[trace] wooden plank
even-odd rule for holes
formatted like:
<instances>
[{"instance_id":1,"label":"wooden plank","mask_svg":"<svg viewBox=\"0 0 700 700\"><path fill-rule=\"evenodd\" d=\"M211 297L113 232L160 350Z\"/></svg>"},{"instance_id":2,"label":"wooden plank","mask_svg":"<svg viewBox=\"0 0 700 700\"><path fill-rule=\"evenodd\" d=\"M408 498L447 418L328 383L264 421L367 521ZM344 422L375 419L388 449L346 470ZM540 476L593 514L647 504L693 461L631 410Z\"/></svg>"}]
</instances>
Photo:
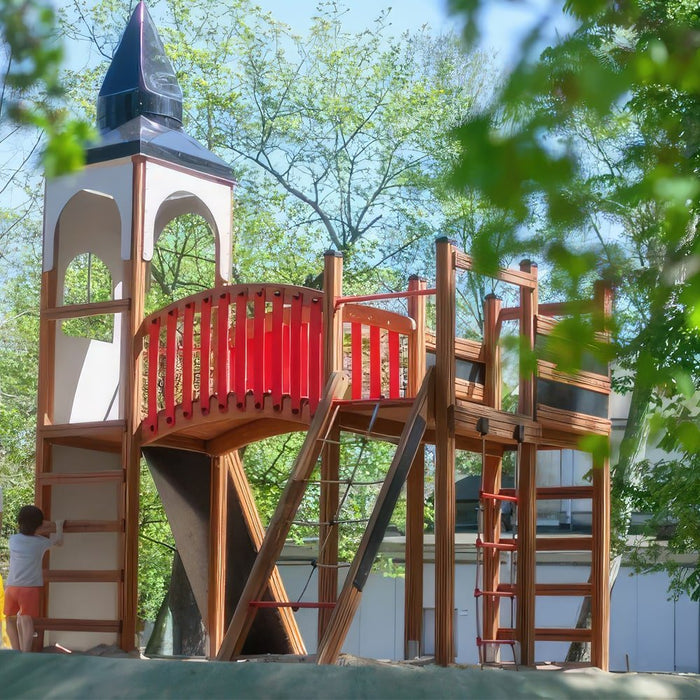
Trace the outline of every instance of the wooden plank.
<instances>
[{"instance_id":1,"label":"wooden plank","mask_svg":"<svg viewBox=\"0 0 700 700\"><path fill-rule=\"evenodd\" d=\"M536 573L536 520L537 516L536 499L536 446L526 442L519 449L519 457L517 465L518 475L518 525L516 574L517 578L517 597L518 601L516 619L517 638L520 643L521 663L527 667L535 663L535 595Z\"/></svg>"},{"instance_id":2,"label":"wooden plank","mask_svg":"<svg viewBox=\"0 0 700 700\"><path fill-rule=\"evenodd\" d=\"M324 380L327 380L331 373L342 369L342 344L344 311L343 306L336 308L336 301L342 294L343 260L341 253L334 251L327 251L324 255L324 285L323 308L324 370Z\"/></svg>"},{"instance_id":3,"label":"wooden plank","mask_svg":"<svg viewBox=\"0 0 700 700\"><path fill-rule=\"evenodd\" d=\"M504 282L527 288L535 288L537 283L526 272L501 268L492 274L484 275L486 276L500 280ZM472 257L467 254L460 251L455 251L455 266L459 269L469 271L474 270Z\"/></svg>"},{"instance_id":4,"label":"wooden plank","mask_svg":"<svg viewBox=\"0 0 700 700\"><path fill-rule=\"evenodd\" d=\"M41 310L41 314L42 318L53 321L58 320L89 317L91 316L113 314L130 311L130 299L118 299L103 302L80 304L65 305L58 307L46 308Z\"/></svg>"},{"instance_id":5,"label":"wooden plank","mask_svg":"<svg viewBox=\"0 0 700 700\"><path fill-rule=\"evenodd\" d=\"M609 377L594 373L582 370L574 374L566 373L558 370L554 363L543 360L537 360L537 373L540 378L561 383L575 386L592 391L605 394L609 394L611 390L611 383Z\"/></svg>"},{"instance_id":6,"label":"wooden plank","mask_svg":"<svg viewBox=\"0 0 700 700\"><path fill-rule=\"evenodd\" d=\"M34 625L37 630L48 631L70 631L77 632L114 633L123 632L122 622L117 620L51 618L41 617L34 619Z\"/></svg>"},{"instance_id":7,"label":"wooden plank","mask_svg":"<svg viewBox=\"0 0 700 700\"><path fill-rule=\"evenodd\" d=\"M596 417L546 406L542 404L537 404L537 411L538 421L544 430L550 428L559 431L574 433L578 434L585 433L592 433L604 435L609 435L611 428L611 420Z\"/></svg>"},{"instance_id":8,"label":"wooden plank","mask_svg":"<svg viewBox=\"0 0 700 700\"><path fill-rule=\"evenodd\" d=\"M454 352L456 358L474 362L484 362L484 350L483 346L480 342L464 338L454 338ZM426 330L425 336L426 338L426 349L431 352L435 353L436 341L436 335Z\"/></svg>"},{"instance_id":9,"label":"wooden plank","mask_svg":"<svg viewBox=\"0 0 700 700\"><path fill-rule=\"evenodd\" d=\"M44 581L47 583L117 583L123 581L123 570L119 569L111 570L86 570L44 569L43 574Z\"/></svg>"},{"instance_id":10,"label":"wooden plank","mask_svg":"<svg viewBox=\"0 0 700 700\"><path fill-rule=\"evenodd\" d=\"M422 655L423 623L424 526L425 470L425 450L419 450L410 469L406 486L406 523L404 627L404 659ZM408 340L408 378L407 395L413 397L417 394L425 372L426 351L424 330L426 322L426 310L425 297L416 295L408 298L408 315L415 320L416 331L410 334ZM423 291L427 285L426 280L413 275L409 280L409 291Z\"/></svg>"},{"instance_id":11,"label":"wooden plank","mask_svg":"<svg viewBox=\"0 0 700 700\"><path fill-rule=\"evenodd\" d=\"M454 634L455 525L456 521L455 480L455 359L454 348L456 313L455 249L447 239L439 239L436 243L436 333L435 394L434 416L435 420L435 573L435 660L438 665L445 666L454 662L455 655Z\"/></svg>"},{"instance_id":12,"label":"wooden plank","mask_svg":"<svg viewBox=\"0 0 700 700\"><path fill-rule=\"evenodd\" d=\"M574 641L583 642L591 642L591 630L583 628L578 629L564 628L534 628L534 636L537 641L562 642L570 642ZM499 628L497 638L503 640L513 639L515 631L509 628Z\"/></svg>"},{"instance_id":13,"label":"wooden plank","mask_svg":"<svg viewBox=\"0 0 700 700\"><path fill-rule=\"evenodd\" d=\"M594 490L592 486L559 486L555 487L538 487L536 490L536 500L542 500L575 499L588 499L593 497ZM515 489L509 488L505 488L500 491L501 495L511 496L515 496Z\"/></svg>"},{"instance_id":14,"label":"wooden plank","mask_svg":"<svg viewBox=\"0 0 700 700\"><path fill-rule=\"evenodd\" d=\"M113 531L124 532L123 547L124 582L121 587L118 605L122 622L120 644L125 651L131 651L136 645L136 624L138 605L138 554L141 450L140 435L143 370L143 343L140 335L144 313L144 303L146 291L146 263L143 258L144 223L146 192L146 165L144 159L138 156L133 159L132 258L126 264L126 276L132 301L128 319L128 333L124 339L126 396L125 407L126 428L122 443L122 463L126 472L126 481L119 509L124 518ZM94 529L86 531L98 531L96 524Z\"/></svg>"},{"instance_id":15,"label":"wooden plank","mask_svg":"<svg viewBox=\"0 0 700 700\"><path fill-rule=\"evenodd\" d=\"M209 563L207 601L207 616L206 625L209 643L208 657L215 657L223 637L225 621L225 605L227 570L226 563L227 541L227 515L228 511L227 494L228 470L220 457L212 457L210 461L211 467L210 493L209 542Z\"/></svg>"},{"instance_id":16,"label":"wooden plank","mask_svg":"<svg viewBox=\"0 0 700 700\"><path fill-rule=\"evenodd\" d=\"M108 470L96 472L73 472L75 473L52 472L42 473L37 475L38 482L43 486L64 485L88 485L102 483L122 483L125 479L125 473L123 469L117 470Z\"/></svg>"},{"instance_id":17,"label":"wooden plank","mask_svg":"<svg viewBox=\"0 0 700 700\"><path fill-rule=\"evenodd\" d=\"M305 492L308 480L315 466L323 445L322 441L329 430L335 418L334 398L345 391L348 383L348 377L343 372L333 372L327 382L323 398L311 424L284 491L269 524L261 547L241 595L217 656L218 660L228 660L240 652L255 615L255 608L250 608L250 601L261 599L283 547L293 519Z\"/></svg>"},{"instance_id":18,"label":"wooden plank","mask_svg":"<svg viewBox=\"0 0 700 700\"><path fill-rule=\"evenodd\" d=\"M593 487L594 493L592 505L592 542L591 581L592 585L591 602L591 625L592 629L591 652L591 663L607 672L609 665L610 594L610 472L608 458L594 456L593 467Z\"/></svg>"},{"instance_id":19,"label":"wooden plank","mask_svg":"<svg viewBox=\"0 0 700 700\"><path fill-rule=\"evenodd\" d=\"M318 559L320 566L318 570L318 601L322 603L335 603L338 595L338 570L339 528L335 521L337 517L339 504L340 430L336 423L329 434L329 441L324 447L321 457L321 481L319 499L319 548ZM320 609L318 613L317 638L321 640L331 616L331 609Z\"/></svg>"},{"instance_id":20,"label":"wooden plank","mask_svg":"<svg viewBox=\"0 0 700 700\"><path fill-rule=\"evenodd\" d=\"M328 626L318 645L317 664L335 664L348 632L363 590L380 547L388 525L415 456L422 445L422 440L427 423L428 403L434 389L433 380L434 371L431 367L426 375L402 434L399 443L372 511L367 527L349 570L336 606L333 610Z\"/></svg>"},{"instance_id":21,"label":"wooden plank","mask_svg":"<svg viewBox=\"0 0 700 700\"><path fill-rule=\"evenodd\" d=\"M406 335L412 333L416 328L415 321L409 316L404 315L378 308L356 304L343 304L343 317L344 323L357 323L371 327L377 327Z\"/></svg>"},{"instance_id":22,"label":"wooden plank","mask_svg":"<svg viewBox=\"0 0 700 700\"><path fill-rule=\"evenodd\" d=\"M109 421L85 423L76 423L45 425L40 428L42 437L46 439L51 440L57 437L70 436L77 434L92 437L110 436L115 433L123 433L126 429L126 422L123 420L113 420Z\"/></svg>"}]
</instances>

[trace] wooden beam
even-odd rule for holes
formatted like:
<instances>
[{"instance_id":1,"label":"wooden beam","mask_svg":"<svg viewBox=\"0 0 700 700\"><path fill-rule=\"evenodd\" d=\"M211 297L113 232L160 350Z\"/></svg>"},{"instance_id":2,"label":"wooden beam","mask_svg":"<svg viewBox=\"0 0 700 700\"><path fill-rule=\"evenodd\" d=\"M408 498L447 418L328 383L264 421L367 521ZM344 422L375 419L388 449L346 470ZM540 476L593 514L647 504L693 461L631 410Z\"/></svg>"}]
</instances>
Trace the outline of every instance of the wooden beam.
<instances>
[{"instance_id":1,"label":"wooden beam","mask_svg":"<svg viewBox=\"0 0 700 700\"><path fill-rule=\"evenodd\" d=\"M107 570L86 570L46 569L42 572L45 583L117 583L123 581L123 572L121 569Z\"/></svg>"},{"instance_id":2,"label":"wooden beam","mask_svg":"<svg viewBox=\"0 0 700 700\"><path fill-rule=\"evenodd\" d=\"M455 476L455 366L454 344L456 323L456 300L455 249L448 239L438 239L436 246L436 351L435 378L435 439L436 443L435 494L435 659L437 664L444 666L453 663L455 657L454 632L455 526L456 521Z\"/></svg>"},{"instance_id":3,"label":"wooden beam","mask_svg":"<svg viewBox=\"0 0 700 700\"><path fill-rule=\"evenodd\" d=\"M610 477L609 462L607 457L594 456L593 468L592 531L592 540L593 544L591 568L591 625L592 629L591 652L591 663L607 672L609 665L610 592Z\"/></svg>"},{"instance_id":4,"label":"wooden beam","mask_svg":"<svg viewBox=\"0 0 700 700\"><path fill-rule=\"evenodd\" d=\"M121 313L129 310L130 306L130 299L118 299L104 302L68 305L57 307L43 309L41 313L44 318L51 320L79 318L101 315Z\"/></svg>"},{"instance_id":5,"label":"wooden beam","mask_svg":"<svg viewBox=\"0 0 700 700\"><path fill-rule=\"evenodd\" d=\"M216 656L224 634L225 598L226 588L227 514L228 510L227 495L228 470L220 457L211 457L209 544L209 567L207 613L207 628L209 639L208 657L212 658Z\"/></svg>"},{"instance_id":6,"label":"wooden beam","mask_svg":"<svg viewBox=\"0 0 700 700\"><path fill-rule=\"evenodd\" d=\"M430 369L426 375L402 434L400 441L373 509L370 519L350 568L336 606L333 611L325 633L318 646L317 664L332 664L336 661L361 599L361 595L377 555L387 527L416 454L422 447L422 440L427 422L428 403L434 390L433 381L434 370Z\"/></svg>"},{"instance_id":7,"label":"wooden beam","mask_svg":"<svg viewBox=\"0 0 700 700\"><path fill-rule=\"evenodd\" d=\"M146 290L146 264L143 259L144 219L146 192L146 164L143 158L136 156L133 160L132 226L132 259L125 264L125 284L130 294L131 303L128 315L127 331L123 340L123 365L127 386L124 410L126 426L122 447L123 463L126 474L123 505L125 526L124 543L124 579L120 604L122 614L121 647L127 652L135 647L136 624L138 600L138 547L140 472L141 449L140 434L142 391L142 343L139 337L139 332L144 313L144 306Z\"/></svg>"},{"instance_id":8,"label":"wooden beam","mask_svg":"<svg viewBox=\"0 0 700 700\"><path fill-rule=\"evenodd\" d=\"M320 566L318 570L318 601L322 603L336 603L338 592L338 568L339 529L336 522L339 500L340 429L336 423L329 434L329 441L324 447L321 457L321 479L319 499L319 548L318 559ZM328 608L320 608L318 612L317 629L317 639L322 639L332 611Z\"/></svg>"},{"instance_id":9,"label":"wooden beam","mask_svg":"<svg viewBox=\"0 0 700 700\"><path fill-rule=\"evenodd\" d=\"M107 633L113 632L118 634L122 629L122 623L118 620L78 619L65 619L41 617L34 620L34 625L37 630L48 631L63 631L84 632Z\"/></svg>"},{"instance_id":10,"label":"wooden beam","mask_svg":"<svg viewBox=\"0 0 700 700\"><path fill-rule=\"evenodd\" d=\"M325 439L335 418L334 398L344 392L348 384L348 376L341 372L333 372L327 382L324 393L276 510L270 521L265 536L221 645L217 659L229 660L239 653L254 619L256 608L250 606L251 601L261 599L283 547L294 517L306 490L307 482L315 466Z\"/></svg>"},{"instance_id":11,"label":"wooden beam","mask_svg":"<svg viewBox=\"0 0 700 700\"><path fill-rule=\"evenodd\" d=\"M343 323L350 323L354 322L369 326L376 326L403 334L410 334L415 330L416 326L414 321L410 316L406 316L378 308L354 304L347 304L343 306Z\"/></svg>"},{"instance_id":12,"label":"wooden beam","mask_svg":"<svg viewBox=\"0 0 700 700\"><path fill-rule=\"evenodd\" d=\"M408 475L406 487L405 599L404 604L404 659L422 655L423 621L424 528L425 470L425 449L420 449L417 453ZM408 395L415 396L418 392L426 369L426 342L425 338L426 308L424 296L413 296L408 298L408 314L414 320L416 329L409 337ZM409 280L409 291L424 291L427 285L426 280L413 275Z\"/></svg>"},{"instance_id":13,"label":"wooden beam","mask_svg":"<svg viewBox=\"0 0 700 700\"><path fill-rule=\"evenodd\" d=\"M535 486L536 464L536 446L526 442L520 447L518 465L518 514L517 557L517 616L516 620L517 638L520 643L521 658L519 662L528 667L535 664L535 597L536 575L536 491Z\"/></svg>"},{"instance_id":14,"label":"wooden beam","mask_svg":"<svg viewBox=\"0 0 700 700\"><path fill-rule=\"evenodd\" d=\"M323 283L324 287L323 308L324 368L324 376L327 380L331 373L342 369L343 306L336 309L336 301L342 294L343 260L342 254L336 251L327 251L324 255L324 272Z\"/></svg>"}]
</instances>

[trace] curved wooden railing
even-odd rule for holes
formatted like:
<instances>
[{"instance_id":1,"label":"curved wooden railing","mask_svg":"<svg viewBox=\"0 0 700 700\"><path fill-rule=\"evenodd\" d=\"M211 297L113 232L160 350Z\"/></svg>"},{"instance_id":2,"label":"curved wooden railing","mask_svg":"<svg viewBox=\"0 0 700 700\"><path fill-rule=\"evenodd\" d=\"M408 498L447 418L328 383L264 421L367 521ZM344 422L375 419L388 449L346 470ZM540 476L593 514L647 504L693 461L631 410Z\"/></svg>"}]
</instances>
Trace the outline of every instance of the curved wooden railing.
<instances>
[{"instance_id":1,"label":"curved wooden railing","mask_svg":"<svg viewBox=\"0 0 700 700\"><path fill-rule=\"evenodd\" d=\"M173 427L177 420L192 421L198 415L205 416L215 409L225 413L231 406L241 410L269 407L278 412L288 400L292 413L299 413L306 403L312 416L320 399L323 382L323 291L288 285L261 284L219 287L182 299L148 316L143 322L137 341L143 353L143 390L142 413L144 430L153 436L157 433L160 420ZM395 313L356 304L343 306L343 369L351 375L351 398L356 399L399 398L405 396L409 358L409 337L416 327L412 319Z\"/></svg>"}]
</instances>

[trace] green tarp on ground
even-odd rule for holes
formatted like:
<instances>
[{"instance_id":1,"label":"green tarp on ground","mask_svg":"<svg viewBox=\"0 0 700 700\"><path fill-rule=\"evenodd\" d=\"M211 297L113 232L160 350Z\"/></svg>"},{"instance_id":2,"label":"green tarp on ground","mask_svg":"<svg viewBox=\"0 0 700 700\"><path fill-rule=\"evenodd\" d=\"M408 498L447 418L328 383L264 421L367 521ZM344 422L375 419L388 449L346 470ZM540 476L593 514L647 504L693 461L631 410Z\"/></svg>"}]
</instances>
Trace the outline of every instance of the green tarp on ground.
<instances>
[{"instance_id":1,"label":"green tarp on ground","mask_svg":"<svg viewBox=\"0 0 700 700\"><path fill-rule=\"evenodd\" d=\"M0 651L0 695L4 698L209 698L311 699L316 698L461 698L654 698L700 698L700 676L661 674L611 674L592 669L577 671L509 671L490 669L385 666L321 667L306 663L231 663L89 657L76 655L30 654Z\"/></svg>"}]
</instances>

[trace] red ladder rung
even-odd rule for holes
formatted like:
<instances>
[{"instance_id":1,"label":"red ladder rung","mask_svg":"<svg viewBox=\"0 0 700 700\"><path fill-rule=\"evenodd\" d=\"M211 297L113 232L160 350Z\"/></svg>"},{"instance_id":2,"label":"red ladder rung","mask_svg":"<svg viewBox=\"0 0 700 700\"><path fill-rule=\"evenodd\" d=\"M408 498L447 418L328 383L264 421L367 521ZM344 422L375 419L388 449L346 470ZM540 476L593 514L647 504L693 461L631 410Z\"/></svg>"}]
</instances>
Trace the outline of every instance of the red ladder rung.
<instances>
[{"instance_id":1,"label":"red ladder rung","mask_svg":"<svg viewBox=\"0 0 700 700\"><path fill-rule=\"evenodd\" d=\"M507 495L503 493L496 494L480 490L479 495L480 498L485 498L517 503L518 499L516 496Z\"/></svg>"},{"instance_id":2,"label":"red ladder rung","mask_svg":"<svg viewBox=\"0 0 700 700\"><path fill-rule=\"evenodd\" d=\"M474 591L474 597L478 598L478 597L482 596L487 597L492 597L515 598L515 592L511 591L483 591L477 588Z\"/></svg>"}]
</instances>

